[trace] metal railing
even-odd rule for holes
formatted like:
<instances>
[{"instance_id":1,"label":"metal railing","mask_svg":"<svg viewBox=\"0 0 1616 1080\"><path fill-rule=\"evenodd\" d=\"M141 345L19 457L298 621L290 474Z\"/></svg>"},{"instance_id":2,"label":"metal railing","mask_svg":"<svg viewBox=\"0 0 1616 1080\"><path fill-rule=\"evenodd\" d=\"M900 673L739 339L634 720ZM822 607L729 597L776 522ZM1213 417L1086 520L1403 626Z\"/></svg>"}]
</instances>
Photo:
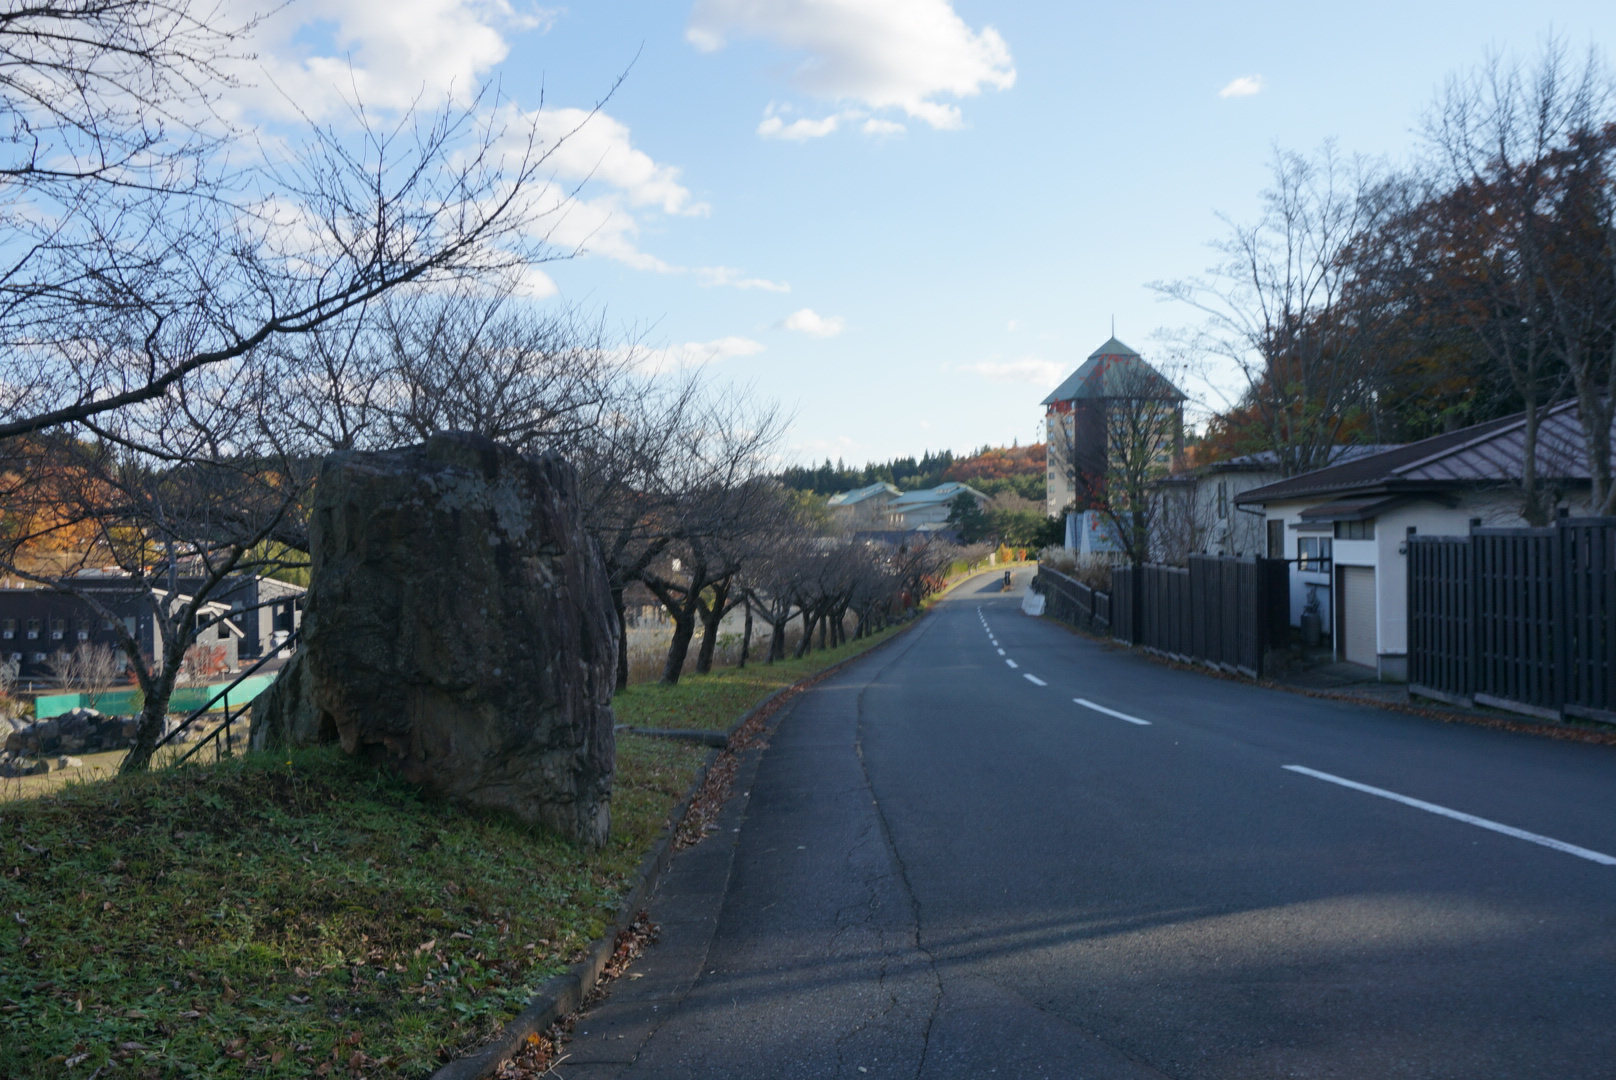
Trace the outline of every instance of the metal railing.
<instances>
[{"instance_id":1,"label":"metal railing","mask_svg":"<svg viewBox=\"0 0 1616 1080\"><path fill-rule=\"evenodd\" d=\"M216 743L216 760L230 755L230 739L234 722L251 708L252 698L232 712L229 702L230 691L250 677L282 651L296 643L300 629L294 629L283 643L241 673L212 696L160 739L154 748L154 752L169 743L222 700L224 705L224 718L220 725L201 739L174 762L174 766L183 765L207 746Z\"/></svg>"}]
</instances>

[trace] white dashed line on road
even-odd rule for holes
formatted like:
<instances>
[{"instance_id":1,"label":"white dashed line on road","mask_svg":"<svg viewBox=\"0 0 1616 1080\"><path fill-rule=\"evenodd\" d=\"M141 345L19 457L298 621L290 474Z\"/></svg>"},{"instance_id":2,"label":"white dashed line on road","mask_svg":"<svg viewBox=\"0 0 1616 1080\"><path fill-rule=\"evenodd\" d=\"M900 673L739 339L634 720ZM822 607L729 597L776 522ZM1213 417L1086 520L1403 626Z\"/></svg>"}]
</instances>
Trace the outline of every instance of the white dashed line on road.
<instances>
[{"instance_id":1,"label":"white dashed line on road","mask_svg":"<svg viewBox=\"0 0 1616 1080\"><path fill-rule=\"evenodd\" d=\"M1481 828L1526 841L1607 866L1616 866L1616 857L1431 803L1298 765L1285 765L1284 769L1396 802Z\"/></svg>"},{"instance_id":2,"label":"white dashed line on road","mask_svg":"<svg viewBox=\"0 0 1616 1080\"><path fill-rule=\"evenodd\" d=\"M1073 698L1073 702L1087 708L1139 726L1150 726L1151 722L1097 704L1082 698Z\"/></svg>"},{"instance_id":3,"label":"white dashed line on road","mask_svg":"<svg viewBox=\"0 0 1616 1080\"><path fill-rule=\"evenodd\" d=\"M1005 662L1010 668L1014 669L1020 667L1014 660L1006 658Z\"/></svg>"},{"instance_id":4,"label":"white dashed line on road","mask_svg":"<svg viewBox=\"0 0 1616 1080\"><path fill-rule=\"evenodd\" d=\"M1024 673L1023 677L1027 680L1035 685L1042 687L1049 685L1045 681L1029 673Z\"/></svg>"},{"instance_id":5,"label":"white dashed line on road","mask_svg":"<svg viewBox=\"0 0 1616 1080\"><path fill-rule=\"evenodd\" d=\"M1000 656L1004 656L1006 651L1002 648L998 648L997 651Z\"/></svg>"}]
</instances>

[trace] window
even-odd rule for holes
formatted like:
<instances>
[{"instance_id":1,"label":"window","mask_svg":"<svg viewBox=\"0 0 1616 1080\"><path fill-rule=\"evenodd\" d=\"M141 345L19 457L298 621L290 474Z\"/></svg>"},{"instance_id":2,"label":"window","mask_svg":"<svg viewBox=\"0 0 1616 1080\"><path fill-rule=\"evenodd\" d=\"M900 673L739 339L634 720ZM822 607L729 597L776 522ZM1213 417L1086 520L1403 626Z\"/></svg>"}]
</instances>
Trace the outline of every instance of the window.
<instances>
[{"instance_id":1,"label":"window","mask_svg":"<svg viewBox=\"0 0 1616 1080\"><path fill-rule=\"evenodd\" d=\"M51 619L51 636L52 640L62 640L66 631L66 624L64 619L59 618Z\"/></svg>"},{"instance_id":2,"label":"window","mask_svg":"<svg viewBox=\"0 0 1616 1080\"><path fill-rule=\"evenodd\" d=\"M14 638L17 627L17 621L13 618L9 618L0 623L0 636L8 640Z\"/></svg>"},{"instance_id":3,"label":"window","mask_svg":"<svg viewBox=\"0 0 1616 1080\"><path fill-rule=\"evenodd\" d=\"M1221 480L1217 482L1216 494L1217 518L1224 519L1228 518L1228 500L1227 481Z\"/></svg>"},{"instance_id":4,"label":"window","mask_svg":"<svg viewBox=\"0 0 1616 1080\"><path fill-rule=\"evenodd\" d=\"M1346 540L1371 540L1375 538L1374 519L1357 521L1335 521L1334 526L1334 538Z\"/></svg>"},{"instance_id":5,"label":"window","mask_svg":"<svg viewBox=\"0 0 1616 1080\"><path fill-rule=\"evenodd\" d=\"M1280 519L1269 519L1267 523L1267 554L1269 558L1284 558L1284 521Z\"/></svg>"},{"instance_id":6,"label":"window","mask_svg":"<svg viewBox=\"0 0 1616 1080\"><path fill-rule=\"evenodd\" d=\"M36 618L32 618L27 621L27 630L26 635L29 640L36 640L39 636L41 625L40 620Z\"/></svg>"},{"instance_id":7,"label":"window","mask_svg":"<svg viewBox=\"0 0 1616 1080\"><path fill-rule=\"evenodd\" d=\"M1299 571L1318 572L1326 572L1331 558L1332 538L1319 536L1299 537L1298 544L1298 560L1297 567Z\"/></svg>"}]
</instances>

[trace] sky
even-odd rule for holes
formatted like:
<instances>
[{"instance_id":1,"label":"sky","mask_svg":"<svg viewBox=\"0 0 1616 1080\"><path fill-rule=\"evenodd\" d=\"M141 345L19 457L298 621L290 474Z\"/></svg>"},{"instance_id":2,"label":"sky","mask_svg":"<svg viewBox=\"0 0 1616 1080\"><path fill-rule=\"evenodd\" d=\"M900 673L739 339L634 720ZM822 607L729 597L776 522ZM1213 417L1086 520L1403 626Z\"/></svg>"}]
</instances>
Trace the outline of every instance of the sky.
<instances>
[{"instance_id":1,"label":"sky","mask_svg":"<svg viewBox=\"0 0 1616 1080\"><path fill-rule=\"evenodd\" d=\"M776 401L792 419L782 452L787 461L863 461L1041 439L1043 397L1113 333L1150 359L1167 353L1169 337L1201 320L1149 287L1205 272L1225 223L1253 221L1276 147L1307 152L1332 139L1341 151L1404 162L1421 149L1420 121L1444 80L1501 53L1529 60L1552 34L1575 52L1616 48L1616 2L1572 0L1361 3L1089 3L1066 0L606 0L572 6L482 0L292 0L260 24L232 108L263 129L341 115L345 93L382 112L496 83L507 109L530 119L555 146L547 177L566 200L549 239L563 258L529 275L535 304L582 307L641 342L667 371L697 367L718 390ZM1205 407L1219 406L1217 372L1187 389Z\"/></svg>"}]
</instances>

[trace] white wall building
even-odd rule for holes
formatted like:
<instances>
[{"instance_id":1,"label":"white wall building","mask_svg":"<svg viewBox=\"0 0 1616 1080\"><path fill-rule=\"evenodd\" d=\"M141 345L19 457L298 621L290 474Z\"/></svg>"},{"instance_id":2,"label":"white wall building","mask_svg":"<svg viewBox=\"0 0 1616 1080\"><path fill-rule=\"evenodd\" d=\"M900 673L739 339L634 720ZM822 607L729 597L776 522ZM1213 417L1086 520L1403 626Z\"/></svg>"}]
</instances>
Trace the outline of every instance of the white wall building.
<instances>
[{"instance_id":1,"label":"white wall building","mask_svg":"<svg viewBox=\"0 0 1616 1080\"><path fill-rule=\"evenodd\" d=\"M1517 415L1427 439L1236 494L1236 504L1262 508L1269 556L1292 559L1291 622L1297 626L1310 597L1315 599L1338 658L1375 668L1383 679L1407 678L1407 540L1410 535L1466 535L1472 526L1522 526L1520 486L1524 417ZM1536 459L1541 483L1552 496L1555 513L1581 517L1589 512L1585 442L1574 401L1553 409L1541 422Z\"/></svg>"}]
</instances>

